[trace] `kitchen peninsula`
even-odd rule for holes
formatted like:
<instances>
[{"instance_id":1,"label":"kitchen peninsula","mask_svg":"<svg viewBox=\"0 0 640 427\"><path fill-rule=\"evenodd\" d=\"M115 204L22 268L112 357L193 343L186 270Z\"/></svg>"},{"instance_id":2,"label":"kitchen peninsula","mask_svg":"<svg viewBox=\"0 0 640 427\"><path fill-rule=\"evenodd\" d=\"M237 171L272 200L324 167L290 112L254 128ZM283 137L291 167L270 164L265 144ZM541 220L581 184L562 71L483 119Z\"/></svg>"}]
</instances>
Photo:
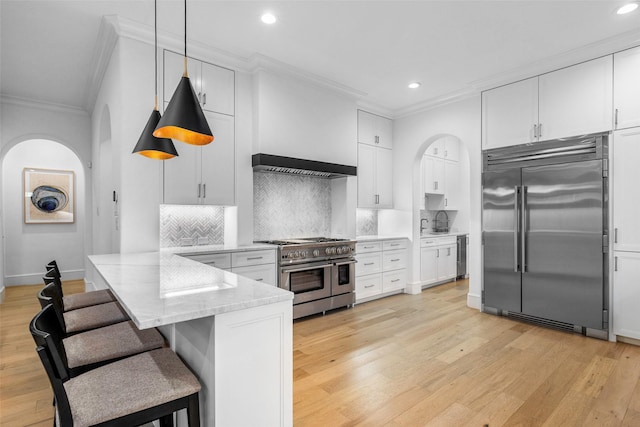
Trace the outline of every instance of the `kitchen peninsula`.
<instances>
[{"instance_id":1,"label":"kitchen peninsula","mask_svg":"<svg viewBox=\"0 0 640 427\"><path fill-rule=\"evenodd\" d=\"M203 426L247 425L291 426L292 419L292 293L242 276L191 260L170 252L89 255L94 283L97 288L109 287L138 328L158 327L171 346L193 370L202 384L200 409ZM179 414L177 426L187 425L185 414Z\"/></svg>"}]
</instances>

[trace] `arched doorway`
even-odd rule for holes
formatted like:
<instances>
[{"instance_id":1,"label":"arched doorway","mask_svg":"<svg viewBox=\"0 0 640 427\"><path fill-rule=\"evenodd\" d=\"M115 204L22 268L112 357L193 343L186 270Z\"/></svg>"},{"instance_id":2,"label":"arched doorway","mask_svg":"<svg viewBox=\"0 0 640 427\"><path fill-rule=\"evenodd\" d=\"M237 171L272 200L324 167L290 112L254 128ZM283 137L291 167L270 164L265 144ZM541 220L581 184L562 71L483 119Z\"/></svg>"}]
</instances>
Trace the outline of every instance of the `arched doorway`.
<instances>
[{"instance_id":1,"label":"arched doorway","mask_svg":"<svg viewBox=\"0 0 640 427\"><path fill-rule=\"evenodd\" d=\"M75 152L59 142L47 139L28 139L14 145L7 151L2 160L2 204L3 208L2 225L4 232L4 276L6 285L40 284L45 264L55 258L58 262L66 279L80 279L84 277L86 210L86 179L83 164ZM67 191L71 210L73 214L73 222L34 222L29 219L27 194L30 188L24 188L25 170L50 171L56 173L71 172L70 187Z\"/></svg>"},{"instance_id":2,"label":"arched doorway","mask_svg":"<svg viewBox=\"0 0 640 427\"><path fill-rule=\"evenodd\" d=\"M109 108L105 107L101 114L98 141L98 152L94 186L95 186L94 200L95 208L93 253L96 254L120 252L119 213L117 194L115 190L114 162L113 147L111 135L111 121Z\"/></svg>"}]
</instances>

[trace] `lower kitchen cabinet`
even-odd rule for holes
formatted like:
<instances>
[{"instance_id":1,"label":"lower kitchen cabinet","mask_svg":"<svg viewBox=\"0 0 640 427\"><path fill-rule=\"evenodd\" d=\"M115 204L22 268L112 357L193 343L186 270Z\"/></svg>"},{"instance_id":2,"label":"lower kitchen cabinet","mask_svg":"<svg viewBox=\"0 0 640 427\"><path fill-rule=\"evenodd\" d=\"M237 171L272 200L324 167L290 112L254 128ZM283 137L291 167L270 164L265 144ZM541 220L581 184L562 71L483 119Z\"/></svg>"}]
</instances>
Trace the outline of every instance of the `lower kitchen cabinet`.
<instances>
[{"instance_id":1,"label":"lower kitchen cabinet","mask_svg":"<svg viewBox=\"0 0 640 427\"><path fill-rule=\"evenodd\" d=\"M638 277L640 277L640 252L626 252L616 251L614 256L613 289L613 334L640 340L640 312L638 309L638 301L640 301L640 288L638 285Z\"/></svg>"},{"instance_id":2,"label":"lower kitchen cabinet","mask_svg":"<svg viewBox=\"0 0 640 427\"><path fill-rule=\"evenodd\" d=\"M356 302L363 302L403 291L407 282L407 274L408 256L407 252L408 244L408 239L394 239L390 240L370 240L356 243Z\"/></svg>"},{"instance_id":3,"label":"lower kitchen cabinet","mask_svg":"<svg viewBox=\"0 0 640 427\"><path fill-rule=\"evenodd\" d=\"M457 244L455 236L421 238L421 282L423 287L448 281L455 278L457 273Z\"/></svg>"},{"instance_id":4,"label":"lower kitchen cabinet","mask_svg":"<svg viewBox=\"0 0 640 427\"><path fill-rule=\"evenodd\" d=\"M275 250L268 249L266 250L259 250L232 252L214 252L194 254L186 254L182 256L203 263L250 278L254 280L263 282L270 285L277 286L277 275Z\"/></svg>"}]
</instances>

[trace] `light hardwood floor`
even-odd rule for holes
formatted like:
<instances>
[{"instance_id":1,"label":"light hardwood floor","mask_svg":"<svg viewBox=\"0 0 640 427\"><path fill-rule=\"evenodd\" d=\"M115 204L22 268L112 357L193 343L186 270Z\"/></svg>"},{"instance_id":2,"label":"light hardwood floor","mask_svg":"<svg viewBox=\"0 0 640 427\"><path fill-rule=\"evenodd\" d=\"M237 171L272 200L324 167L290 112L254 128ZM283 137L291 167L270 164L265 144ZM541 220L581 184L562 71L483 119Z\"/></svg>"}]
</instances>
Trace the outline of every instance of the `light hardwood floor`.
<instances>
[{"instance_id":1,"label":"light hardwood floor","mask_svg":"<svg viewBox=\"0 0 640 427\"><path fill-rule=\"evenodd\" d=\"M399 295L314 317L296 321L294 325L294 425L299 426L491 426L640 426L640 347L619 343L612 343L543 328L481 313L466 307L467 280L428 289L419 295ZM28 330L28 322L39 309L35 295L40 286L7 288L6 300L0 307L0 426L52 426L51 391ZM82 282L66 282L65 293L82 290Z\"/></svg>"}]
</instances>

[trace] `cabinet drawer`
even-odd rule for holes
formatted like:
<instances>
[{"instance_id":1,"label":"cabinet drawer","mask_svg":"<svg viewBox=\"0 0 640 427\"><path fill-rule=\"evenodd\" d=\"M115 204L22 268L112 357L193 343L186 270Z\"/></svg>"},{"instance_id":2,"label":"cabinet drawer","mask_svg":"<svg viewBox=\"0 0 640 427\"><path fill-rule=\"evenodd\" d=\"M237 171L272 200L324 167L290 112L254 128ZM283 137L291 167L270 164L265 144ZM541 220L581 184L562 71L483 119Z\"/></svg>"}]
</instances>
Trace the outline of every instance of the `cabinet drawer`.
<instances>
[{"instance_id":1,"label":"cabinet drawer","mask_svg":"<svg viewBox=\"0 0 640 427\"><path fill-rule=\"evenodd\" d=\"M360 299L380 294L382 291L382 283L381 278L383 277L379 274L373 274L356 278L356 299Z\"/></svg>"},{"instance_id":2,"label":"cabinet drawer","mask_svg":"<svg viewBox=\"0 0 640 427\"><path fill-rule=\"evenodd\" d=\"M404 289L406 285L407 281L407 274L406 269L401 269L403 270L399 270L388 272L384 272L382 276L382 288L383 292L387 292L400 289Z\"/></svg>"},{"instance_id":3,"label":"cabinet drawer","mask_svg":"<svg viewBox=\"0 0 640 427\"><path fill-rule=\"evenodd\" d=\"M186 258L219 268L224 269L229 269L231 266L231 254L227 253L211 253L207 254L181 255Z\"/></svg>"},{"instance_id":4,"label":"cabinet drawer","mask_svg":"<svg viewBox=\"0 0 640 427\"><path fill-rule=\"evenodd\" d=\"M372 241L368 242L357 242L356 245L356 254L366 253L371 252L378 252L382 250L382 242L378 241Z\"/></svg>"},{"instance_id":5,"label":"cabinet drawer","mask_svg":"<svg viewBox=\"0 0 640 427\"><path fill-rule=\"evenodd\" d=\"M265 264L263 265L259 265L236 267L232 268L232 272L239 275L258 281L260 281L270 285L277 286L276 279L276 268L275 264Z\"/></svg>"},{"instance_id":6,"label":"cabinet drawer","mask_svg":"<svg viewBox=\"0 0 640 427\"><path fill-rule=\"evenodd\" d=\"M378 253L362 254L356 257L357 262L356 267L356 276L359 276L371 274L378 273L382 271L382 255L379 251Z\"/></svg>"},{"instance_id":7,"label":"cabinet drawer","mask_svg":"<svg viewBox=\"0 0 640 427\"><path fill-rule=\"evenodd\" d=\"M405 239L401 239L399 240L393 240L383 241L383 250L385 251L389 250L406 249L408 241Z\"/></svg>"},{"instance_id":8,"label":"cabinet drawer","mask_svg":"<svg viewBox=\"0 0 640 427\"><path fill-rule=\"evenodd\" d=\"M456 244L457 240L456 236L448 236L446 237L439 237L421 238L421 247L428 247L446 245Z\"/></svg>"},{"instance_id":9,"label":"cabinet drawer","mask_svg":"<svg viewBox=\"0 0 640 427\"><path fill-rule=\"evenodd\" d=\"M399 249L401 250L387 251L383 252L382 260L383 271L403 269L407 267L407 254L405 249Z\"/></svg>"},{"instance_id":10,"label":"cabinet drawer","mask_svg":"<svg viewBox=\"0 0 640 427\"><path fill-rule=\"evenodd\" d=\"M275 250L261 250L259 251L235 252L231 254L232 258L231 261L233 268L244 266L252 265L269 264L275 264Z\"/></svg>"}]
</instances>

